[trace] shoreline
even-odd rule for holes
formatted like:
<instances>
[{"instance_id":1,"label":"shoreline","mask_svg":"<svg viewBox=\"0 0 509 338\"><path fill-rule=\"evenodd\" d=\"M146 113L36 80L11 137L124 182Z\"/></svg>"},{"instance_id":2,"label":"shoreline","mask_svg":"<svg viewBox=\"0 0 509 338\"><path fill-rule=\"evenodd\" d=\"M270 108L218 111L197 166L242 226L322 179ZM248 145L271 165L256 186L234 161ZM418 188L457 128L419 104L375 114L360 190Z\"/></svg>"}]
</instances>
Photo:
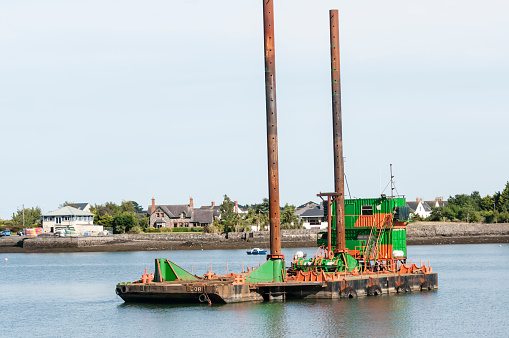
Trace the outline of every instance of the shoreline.
<instances>
[{"instance_id":1,"label":"shoreline","mask_svg":"<svg viewBox=\"0 0 509 338\"><path fill-rule=\"evenodd\" d=\"M61 253L84 252L117 252L150 251L195 250L211 250L250 249L254 247L269 248L269 231L261 232L249 232L223 234L217 233L206 234L202 233L169 233L147 234L121 234L97 237L47 237L25 238L17 236L4 237L0 238L0 253ZM407 232L407 245L487 244L492 243L509 243L509 223L497 224L472 224L433 222L416 222L408 225ZM281 230L281 248L293 248L316 247L317 229L307 230Z\"/></svg>"},{"instance_id":2,"label":"shoreline","mask_svg":"<svg viewBox=\"0 0 509 338\"><path fill-rule=\"evenodd\" d=\"M195 245L189 246L169 244L154 243L119 244L113 245L102 245L83 247L34 248L29 249L17 246L6 246L0 245L0 253L70 253L93 252L124 252L147 251L169 251L192 250L227 250L250 249L257 246L252 243L229 243L225 245ZM430 238L408 239L407 246L426 245L450 245L473 244L492 244L509 243L509 234L502 236L459 237ZM316 242L297 242L293 243L287 243L281 248L311 248L316 247ZM262 245L263 249L269 245Z\"/></svg>"}]
</instances>

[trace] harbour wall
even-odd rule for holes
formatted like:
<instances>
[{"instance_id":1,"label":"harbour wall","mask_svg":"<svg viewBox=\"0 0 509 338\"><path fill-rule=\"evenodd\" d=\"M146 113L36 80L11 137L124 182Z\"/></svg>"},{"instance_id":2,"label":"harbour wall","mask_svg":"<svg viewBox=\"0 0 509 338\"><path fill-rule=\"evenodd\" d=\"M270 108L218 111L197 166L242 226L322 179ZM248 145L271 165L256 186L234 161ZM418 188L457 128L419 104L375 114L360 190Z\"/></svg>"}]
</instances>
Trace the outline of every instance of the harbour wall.
<instances>
[{"instance_id":1,"label":"harbour wall","mask_svg":"<svg viewBox=\"0 0 509 338\"><path fill-rule=\"evenodd\" d=\"M27 238L23 240L22 248L27 251L53 251L57 250L64 251L95 251L124 251L157 250L236 249L258 247L268 247L270 239L268 231L256 232L206 233L168 233L146 234L119 234L106 236L90 237L47 237ZM281 230L282 247L304 247L316 245L316 235L319 230Z\"/></svg>"},{"instance_id":2,"label":"harbour wall","mask_svg":"<svg viewBox=\"0 0 509 338\"><path fill-rule=\"evenodd\" d=\"M219 233L169 233L147 234L123 234L95 237L41 237L20 239L16 236L0 238L0 252L78 252L97 251L101 252L118 251L184 250L243 249L256 247L269 248L269 231L261 232ZM489 224L478 224L439 222L411 222L407 228L407 244L412 245L439 244L503 243L509 243L509 223ZM318 230L281 230L282 248L312 247L316 246L316 237Z\"/></svg>"},{"instance_id":3,"label":"harbour wall","mask_svg":"<svg viewBox=\"0 0 509 338\"><path fill-rule=\"evenodd\" d=\"M429 244L465 244L488 243L509 243L509 223L485 224L461 223L439 222L411 222L407 228L407 244L411 245L416 244L426 245Z\"/></svg>"}]
</instances>

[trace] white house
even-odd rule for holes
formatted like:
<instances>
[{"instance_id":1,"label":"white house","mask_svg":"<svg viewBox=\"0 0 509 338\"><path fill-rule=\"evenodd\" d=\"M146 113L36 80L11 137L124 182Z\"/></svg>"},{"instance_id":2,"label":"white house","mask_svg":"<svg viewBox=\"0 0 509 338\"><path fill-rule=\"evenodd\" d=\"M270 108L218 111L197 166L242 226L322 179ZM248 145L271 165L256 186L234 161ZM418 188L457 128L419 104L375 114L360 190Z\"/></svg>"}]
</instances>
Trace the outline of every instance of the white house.
<instances>
[{"instance_id":1,"label":"white house","mask_svg":"<svg viewBox=\"0 0 509 338\"><path fill-rule=\"evenodd\" d=\"M328 222L324 221L324 210L322 206L318 205L313 207L308 208L304 212L300 214L300 217L303 221L303 227L306 229L327 229L328 225Z\"/></svg>"},{"instance_id":2,"label":"white house","mask_svg":"<svg viewBox=\"0 0 509 338\"><path fill-rule=\"evenodd\" d=\"M70 206L67 206L42 215L42 226L44 232L54 232L58 229L73 229L77 232L83 234L87 232L98 232L103 231L103 226L93 224L94 214L90 212L78 209Z\"/></svg>"},{"instance_id":3,"label":"white house","mask_svg":"<svg viewBox=\"0 0 509 338\"><path fill-rule=\"evenodd\" d=\"M423 218L427 218L431 215L432 209L428 203L424 201L423 200L422 198L418 198L417 197L416 202L407 202L407 206L409 207L411 212L418 215Z\"/></svg>"}]
</instances>

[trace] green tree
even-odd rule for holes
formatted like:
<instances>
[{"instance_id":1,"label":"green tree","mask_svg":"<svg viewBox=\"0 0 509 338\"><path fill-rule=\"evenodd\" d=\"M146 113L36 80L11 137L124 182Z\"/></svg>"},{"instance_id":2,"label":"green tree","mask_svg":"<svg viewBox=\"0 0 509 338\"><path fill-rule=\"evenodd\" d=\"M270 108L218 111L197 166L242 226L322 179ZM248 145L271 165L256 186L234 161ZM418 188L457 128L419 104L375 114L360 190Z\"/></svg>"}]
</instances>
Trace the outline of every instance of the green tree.
<instances>
[{"instance_id":1,"label":"green tree","mask_svg":"<svg viewBox=\"0 0 509 338\"><path fill-rule=\"evenodd\" d=\"M143 211L143 207L136 202L134 201L130 201L132 204L134 208L134 211L138 212L142 212Z\"/></svg>"},{"instance_id":2,"label":"green tree","mask_svg":"<svg viewBox=\"0 0 509 338\"><path fill-rule=\"evenodd\" d=\"M116 203L112 202L106 202L104 206L107 211L108 209L108 212L107 213L113 216L119 213L120 212L119 207Z\"/></svg>"},{"instance_id":3,"label":"green tree","mask_svg":"<svg viewBox=\"0 0 509 338\"><path fill-rule=\"evenodd\" d=\"M509 212L501 212L498 214L497 221L499 223L507 223L509 220Z\"/></svg>"},{"instance_id":4,"label":"green tree","mask_svg":"<svg viewBox=\"0 0 509 338\"><path fill-rule=\"evenodd\" d=\"M133 201L125 201L123 200L121 204L118 208L118 211L116 211L122 213L129 212L133 213L135 212L135 208L132 202Z\"/></svg>"},{"instance_id":5,"label":"green tree","mask_svg":"<svg viewBox=\"0 0 509 338\"><path fill-rule=\"evenodd\" d=\"M422 221L423 219L419 214L412 212L410 214L410 218L414 221Z\"/></svg>"},{"instance_id":6,"label":"green tree","mask_svg":"<svg viewBox=\"0 0 509 338\"><path fill-rule=\"evenodd\" d=\"M500 207L499 205L499 210L502 212L507 212L509 209L509 180L506 184L505 188L500 195L499 201Z\"/></svg>"},{"instance_id":7,"label":"green tree","mask_svg":"<svg viewBox=\"0 0 509 338\"><path fill-rule=\"evenodd\" d=\"M465 207L470 201L470 196L465 194L458 194L454 196L455 197L450 196L448 202L448 204L461 207Z\"/></svg>"},{"instance_id":8,"label":"green tree","mask_svg":"<svg viewBox=\"0 0 509 338\"><path fill-rule=\"evenodd\" d=\"M482 198L481 203L480 201L481 210L489 211L493 211L494 207L494 202L493 198L489 195L486 195L486 196Z\"/></svg>"},{"instance_id":9,"label":"green tree","mask_svg":"<svg viewBox=\"0 0 509 338\"><path fill-rule=\"evenodd\" d=\"M492 210L488 210L490 211L481 211L481 217L483 218L483 222L486 223L495 223L496 219L496 216L494 211Z\"/></svg>"},{"instance_id":10,"label":"green tree","mask_svg":"<svg viewBox=\"0 0 509 338\"><path fill-rule=\"evenodd\" d=\"M148 229L149 227L149 218L147 214L144 214L139 218L138 223L142 230L144 231Z\"/></svg>"},{"instance_id":11,"label":"green tree","mask_svg":"<svg viewBox=\"0 0 509 338\"><path fill-rule=\"evenodd\" d=\"M220 206L221 214L221 222L226 232L234 231L238 229L241 223L241 219L240 215L234 212L234 204L229 197L225 193L223 202Z\"/></svg>"},{"instance_id":12,"label":"green tree","mask_svg":"<svg viewBox=\"0 0 509 338\"><path fill-rule=\"evenodd\" d=\"M113 210L109 207L112 207L112 203L110 202L108 202L109 206L103 205L98 205L96 204L90 208L91 212L95 214L97 216L102 216L106 214L113 216L114 212L115 209L115 211L117 210L117 206L115 205L113 206L114 210Z\"/></svg>"},{"instance_id":13,"label":"green tree","mask_svg":"<svg viewBox=\"0 0 509 338\"><path fill-rule=\"evenodd\" d=\"M37 221L41 216L42 215L40 207L36 206L38 207L29 208L25 208L24 212L25 226L26 227L31 227L35 225ZM18 209L16 213L13 213L12 220L13 225L23 225L23 209Z\"/></svg>"},{"instance_id":14,"label":"green tree","mask_svg":"<svg viewBox=\"0 0 509 338\"><path fill-rule=\"evenodd\" d=\"M269 213L269 202L268 198L264 198L262 203L255 206L255 209L256 213L260 213L268 215Z\"/></svg>"},{"instance_id":15,"label":"green tree","mask_svg":"<svg viewBox=\"0 0 509 338\"><path fill-rule=\"evenodd\" d=\"M137 220L134 214L127 212L123 212L125 213L120 213L115 216L112 223L113 228L113 232L118 234L120 233L124 233L128 232L133 228L138 225Z\"/></svg>"},{"instance_id":16,"label":"green tree","mask_svg":"<svg viewBox=\"0 0 509 338\"><path fill-rule=\"evenodd\" d=\"M299 226L299 222L298 218L295 214L295 209L297 208L293 205L289 205L288 202L281 213L280 219L282 229L298 228Z\"/></svg>"},{"instance_id":17,"label":"green tree","mask_svg":"<svg viewBox=\"0 0 509 338\"><path fill-rule=\"evenodd\" d=\"M263 230L269 223L268 217L268 213L264 213L262 212L262 208L257 208L256 204L254 207L250 206L249 208L248 206L248 213L245 220L248 225L255 225L259 228L257 229Z\"/></svg>"},{"instance_id":18,"label":"green tree","mask_svg":"<svg viewBox=\"0 0 509 338\"><path fill-rule=\"evenodd\" d=\"M447 220L454 221L455 219L455 215L451 207L448 206L444 208L442 213L444 218L445 217Z\"/></svg>"},{"instance_id":19,"label":"green tree","mask_svg":"<svg viewBox=\"0 0 509 338\"><path fill-rule=\"evenodd\" d=\"M433 207L432 210L431 214L428 218L429 221L443 221L445 217L444 214L444 207Z\"/></svg>"},{"instance_id":20,"label":"green tree","mask_svg":"<svg viewBox=\"0 0 509 338\"><path fill-rule=\"evenodd\" d=\"M481 203L482 199L479 192L478 191L474 191L470 196L470 199L469 204L476 210L481 210Z\"/></svg>"},{"instance_id":21,"label":"green tree","mask_svg":"<svg viewBox=\"0 0 509 338\"><path fill-rule=\"evenodd\" d=\"M100 225L107 227L111 227L114 219L114 217L108 214L105 214L101 216L100 215L96 215L94 218L94 223Z\"/></svg>"}]
</instances>

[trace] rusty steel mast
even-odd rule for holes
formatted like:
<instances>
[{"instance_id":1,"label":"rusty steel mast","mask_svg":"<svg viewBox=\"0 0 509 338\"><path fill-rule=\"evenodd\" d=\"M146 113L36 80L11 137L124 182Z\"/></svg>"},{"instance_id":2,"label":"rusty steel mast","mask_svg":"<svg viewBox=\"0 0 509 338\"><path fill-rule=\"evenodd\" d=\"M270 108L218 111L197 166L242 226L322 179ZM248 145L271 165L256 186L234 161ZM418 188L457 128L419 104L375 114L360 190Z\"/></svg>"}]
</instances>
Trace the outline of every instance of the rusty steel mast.
<instances>
[{"instance_id":1,"label":"rusty steel mast","mask_svg":"<svg viewBox=\"0 0 509 338\"><path fill-rule=\"evenodd\" d=\"M276 90L275 67L274 19L273 10L273 0L263 0L263 9L264 39L265 73L266 103L267 135L268 175L269 199L270 237L270 254L266 258L273 259L284 258L281 252L280 223L279 181L278 166L277 112L276 111Z\"/></svg>"},{"instance_id":2,"label":"rusty steel mast","mask_svg":"<svg viewBox=\"0 0 509 338\"><path fill-rule=\"evenodd\" d=\"M330 22L330 37L331 59L331 73L332 95L333 129L334 161L334 172L336 201L335 205L336 223L336 251L341 252L346 249L345 234L344 194L344 163L343 156L342 133L341 98L340 73L339 35L339 15L338 10L329 10Z\"/></svg>"}]
</instances>

